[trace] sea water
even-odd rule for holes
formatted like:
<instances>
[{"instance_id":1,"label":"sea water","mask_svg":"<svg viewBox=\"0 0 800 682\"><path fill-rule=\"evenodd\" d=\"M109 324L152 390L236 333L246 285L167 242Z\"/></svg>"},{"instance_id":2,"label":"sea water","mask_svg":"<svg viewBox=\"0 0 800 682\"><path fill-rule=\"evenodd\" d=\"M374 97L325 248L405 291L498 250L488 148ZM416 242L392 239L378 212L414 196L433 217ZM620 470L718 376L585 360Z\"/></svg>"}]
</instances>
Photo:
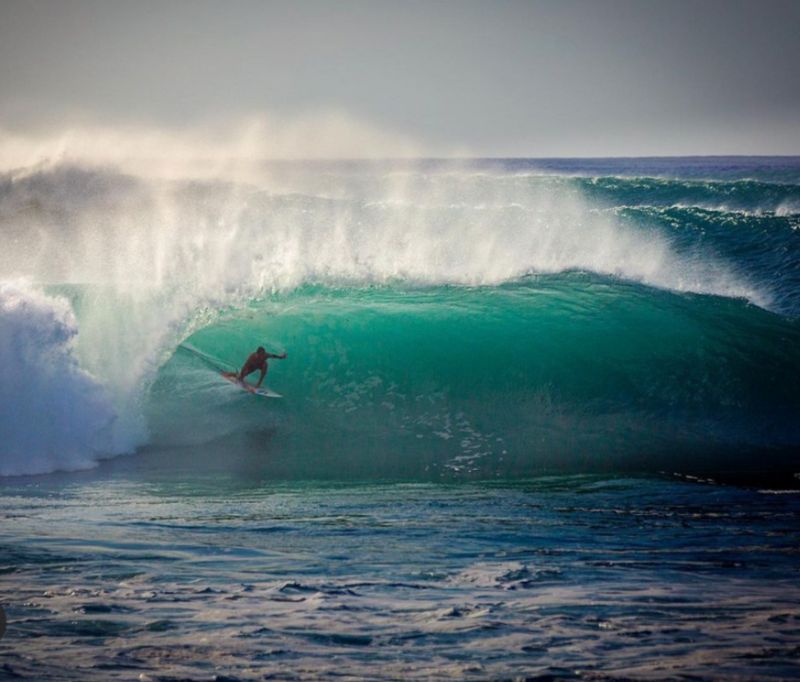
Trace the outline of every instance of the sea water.
<instances>
[{"instance_id":1,"label":"sea water","mask_svg":"<svg viewBox=\"0 0 800 682\"><path fill-rule=\"evenodd\" d=\"M0 431L0 598L9 622L0 646L0 676L36 679L219 679L611 677L793 677L799 673L800 405L800 161L794 157L272 164L247 177L161 177L60 163L9 173L0 181L0 360L2 364ZM266 381L283 399L254 397L221 380L212 362L237 367L258 344L289 357L271 361Z\"/></svg>"}]
</instances>

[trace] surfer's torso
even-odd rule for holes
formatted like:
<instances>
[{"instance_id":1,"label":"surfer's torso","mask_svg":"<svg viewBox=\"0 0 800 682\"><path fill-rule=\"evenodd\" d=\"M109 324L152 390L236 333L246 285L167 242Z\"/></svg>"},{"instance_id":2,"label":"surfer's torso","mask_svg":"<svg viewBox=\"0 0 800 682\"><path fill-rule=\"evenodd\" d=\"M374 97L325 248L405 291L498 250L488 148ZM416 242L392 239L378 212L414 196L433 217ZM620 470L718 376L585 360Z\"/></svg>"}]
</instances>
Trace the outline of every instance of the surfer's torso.
<instances>
[{"instance_id":1,"label":"surfer's torso","mask_svg":"<svg viewBox=\"0 0 800 682\"><path fill-rule=\"evenodd\" d=\"M252 353L247 359L242 368L239 376L242 378L257 370L264 370L266 367L266 357L259 357L257 353Z\"/></svg>"}]
</instances>

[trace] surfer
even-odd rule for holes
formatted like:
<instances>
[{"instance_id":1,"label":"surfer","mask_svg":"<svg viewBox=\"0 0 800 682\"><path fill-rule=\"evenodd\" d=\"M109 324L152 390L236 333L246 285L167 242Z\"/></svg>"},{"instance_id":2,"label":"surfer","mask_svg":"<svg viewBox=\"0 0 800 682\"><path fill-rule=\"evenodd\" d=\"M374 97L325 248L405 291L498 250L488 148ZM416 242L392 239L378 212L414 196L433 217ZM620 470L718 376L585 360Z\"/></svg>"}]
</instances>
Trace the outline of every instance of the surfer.
<instances>
[{"instance_id":1,"label":"surfer","mask_svg":"<svg viewBox=\"0 0 800 682\"><path fill-rule=\"evenodd\" d=\"M271 358L278 359L284 359L288 356L285 352L279 355L267 353L264 348L259 346L256 351L250 354L238 374L235 375L238 380L243 383L245 382L245 377L257 370L261 372L260 377L256 385L256 388L260 387L267 373L268 367L267 360Z\"/></svg>"}]
</instances>

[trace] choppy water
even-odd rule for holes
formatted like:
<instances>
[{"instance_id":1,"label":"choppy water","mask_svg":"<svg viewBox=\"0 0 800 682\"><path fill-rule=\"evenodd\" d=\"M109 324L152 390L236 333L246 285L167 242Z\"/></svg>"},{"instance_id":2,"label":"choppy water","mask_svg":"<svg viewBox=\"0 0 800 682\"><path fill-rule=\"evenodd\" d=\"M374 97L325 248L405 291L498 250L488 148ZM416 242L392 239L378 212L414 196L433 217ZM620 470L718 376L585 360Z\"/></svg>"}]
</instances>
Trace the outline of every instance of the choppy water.
<instances>
[{"instance_id":1,"label":"choppy water","mask_svg":"<svg viewBox=\"0 0 800 682\"><path fill-rule=\"evenodd\" d=\"M251 177L171 178L56 163L9 173L0 179L0 515L0 599L7 608L10 628L0 644L0 676L54 679L369 678L507 678L516 676L788 678L798 676L798 474L800 470L800 160L792 157L383 163L273 164ZM257 399L220 380L216 366L238 366L258 344L289 357L271 363L267 381L284 399Z\"/></svg>"},{"instance_id":2,"label":"choppy water","mask_svg":"<svg viewBox=\"0 0 800 682\"><path fill-rule=\"evenodd\" d=\"M679 481L620 478L554 477L515 484L384 484L348 485L272 484L245 476L155 476L129 461L125 472L28 482L3 487L1 502L7 520L1 536L4 599L11 624L0 648L5 675L42 679L274 679L362 678L367 679L503 679L519 676L669 678L791 678L797 674L800 637L800 504L797 496Z\"/></svg>"}]
</instances>

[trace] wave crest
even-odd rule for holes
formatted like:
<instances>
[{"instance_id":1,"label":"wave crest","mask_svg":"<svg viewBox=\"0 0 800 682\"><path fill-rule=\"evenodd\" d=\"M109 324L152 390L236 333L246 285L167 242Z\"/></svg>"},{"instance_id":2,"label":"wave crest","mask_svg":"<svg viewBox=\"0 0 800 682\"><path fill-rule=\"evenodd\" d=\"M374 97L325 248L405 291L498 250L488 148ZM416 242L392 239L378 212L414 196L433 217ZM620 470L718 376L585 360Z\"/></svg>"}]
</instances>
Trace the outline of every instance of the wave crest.
<instances>
[{"instance_id":1,"label":"wave crest","mask_svg":"<svg viewBox=\"0 0 800 682\"><path fill-rule=\"evenodd\" d=\"M665 232L628 226L589 203L583 185L550 178L520 180L508 175L448 171L411 173L377 172L374 167L331 170L291 165L262 185L221 182L144 180L109 172L65 167L7 180L0 187L0 223L13 237L0 270L43 281L100 283L128 291L137 288L191 291L192 298L219 301L235 292L246 295L290 289L309 283L366 285L404 280L414 284L494 285L530 274L580 270L610 275L661 288L747 299L768 308L771 297L709 253L681 253Z\"/></svg>"}]
</instances>

